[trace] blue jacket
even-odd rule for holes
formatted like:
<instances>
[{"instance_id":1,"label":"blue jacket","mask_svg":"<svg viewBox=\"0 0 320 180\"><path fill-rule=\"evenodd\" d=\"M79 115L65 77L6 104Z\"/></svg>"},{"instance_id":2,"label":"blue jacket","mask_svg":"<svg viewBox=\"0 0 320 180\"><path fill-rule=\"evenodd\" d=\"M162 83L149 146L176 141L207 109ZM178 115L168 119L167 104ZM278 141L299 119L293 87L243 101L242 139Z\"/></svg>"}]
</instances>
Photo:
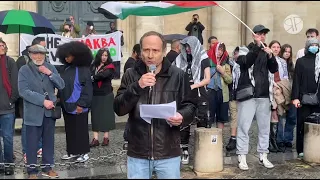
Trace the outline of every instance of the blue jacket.
<instances>
[{"instance_id":1,"label":"blue jacket","mask_svg":"<svg viewBox=\"0 0 320 180\"><path fill-rule=\"evenodd\" d=\"M33 68L37 75L36 77L27 64L22 66L18 74L18 88L20 96L23 98L24 106L24 112L23 116L25 125L34 126L41 126L43 122L44 117L51 117L52 115L51 110L47 110L44 106L45 94L44 96L43 86L48 93L50 101L56 102L57 98L55 94L55 88L59 89L63 89L65 87L65 83L58 73L54 66L46 62L45 61L44 66L51 70L52 74L50 77L44 74L39 73L34 63L30 62L31 68Z\"/></svg>"}]
</instances>

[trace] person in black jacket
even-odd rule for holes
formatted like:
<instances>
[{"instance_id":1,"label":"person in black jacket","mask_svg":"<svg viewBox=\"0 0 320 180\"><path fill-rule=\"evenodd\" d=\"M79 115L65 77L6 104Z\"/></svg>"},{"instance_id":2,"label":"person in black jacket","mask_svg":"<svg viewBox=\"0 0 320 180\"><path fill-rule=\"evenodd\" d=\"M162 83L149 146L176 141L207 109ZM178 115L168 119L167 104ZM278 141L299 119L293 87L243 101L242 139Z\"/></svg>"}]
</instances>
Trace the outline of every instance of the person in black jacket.
<instances>
[{"instance_id":1,"label":"person in black jacket","mask_svg":"<svg viewBox=\"0 0 320 180\"><path fill-rule=\"evenodd\" d=\"M133 68L135 63L139 58L140 60L141 51L140 44L135 44L132 50L132 54L131 57L129 57L124 66L124 73L125 73L127 69L132 68Z\"/></svg>"},{"instance_id":2,"label":"person in black jacket","mask_svg":"<svg viewBox=\"0 0 320 180\"><path fill-rule=\"evenodd\" d=\"M203 45L203 38L202 33L205 28L201 23L199 20L199 16L198 14L194 14L192 17L192 19L190 23L186 26L185 30L188 31L188 36L196 36L199 40L202 45Z\"/></svg>"},{"instance_id":3,"label":"person in black jacket","mask_svg":"<svg viewBox=\"0 0 320 180\"><path fill-rule=\"evenodd\" d=\"M62 106L63 114L65 125L67 154L62 157L63 160L68 160L76 157L78 162L84 162L89 159L88 152L90 152L88 126L88 114L92 99L93 93L93 89L91 77L90 66L93 59L91 51L85 44L77 41L71 41L73 42L66 43L59 46L56 53L56 57L60 59L61 63L65 65L65 69L61 72L61 76L65 82L65 88L59 91L59 95Z\"/></svg>"},{"instance_id":4,"label":"person in black jacket","mask_svg":"<svg viewBox=\"0 0 320 180\"><path fill-rule=\"evenodd\" d=\"M262 25L256 25L253 29L254 42L248 45L249 52L245 55L239 55L237 62L240 66L240 77L238 83L236 96L238 112L237 145L237 151L239 163L239 168L243 170L248 170L248 166L246 162L246 154L248 154L249 146L249 134L248 134L252 121L255 115L259 128L259 137L257 150L260 154L259 162L267 168L274 168L273 164L267 159L267 152L268 154L271 113L271 95L269 90L273 87L272 81L274 73L278 71L278 64L270 48L265 45L265 49L260 42L264 43L266 35L270 30ZM255 93L248 93L250 89Z\"/></svg>"},{"instance_id":5,"label":"person in black jacket","mask_svg":"<svg viewBox=\"0 0 320 180\"><path fill-rule=\"evenodd\" d=\"M92 147L99 146L99 132L104 132L104 136L102 146L107 146L109 143L109 131L115 129L115 116L113 108L113 104L114 98L113 89L111 81L113 78L115 70L115 66L113 65L111 56L109 50L105 48L103 48L98 51L94 61L91 67L91 78L93 82L93 95L91 111L91 119L93 135L93 139L90 145Z\"/></svg>"},{"instance_id":6,"label":"person in black jacket","mask_svg":"<svg viewBox=\"0 0 320 180\"><path fill-rule=\"evenodd\" d=\"M5 42L0 38L0 127L2 131L1 133L3 138L4 145L3 146L3 152L0 145L0 157L1 155L0 162L3 163L13 163L14 159L13 158L13 139L14 133L15 111L15 101L19 98L18 87L18 71L15 62L11 57L7 56L7 52L8 48ZM14 171L12 167L4 167L2 166L0 171L5 172L6 175L13 175Z\"/></svg>"},{"instance_id":7,"label":"person in black jacket","mask_svg":"<svg viewBox=\"0 0 320 180\"><path fill-rule=\"evenodd\" d=\"M124 68L124 73L126 73L126 71L130 68L134 68L136 62L140 60L141 58L141 51L140 44L135 44L132 51L133 51L131 57L129 57L129 58L126 62ZM128 127L129 129L128 120L127 123L126 123L124 132L123 136L125 143L124 141L123 148L125 150L127 150L127 146L128 141L127 138Z\"/></svg>"},{"instance_id":8,"label":"person in black jacket","mask_svg":"<svg viewBox=\"0 0 320 180\"><path fill-rule=\"evenodd\" d=\"M171 44L171 50L167 53L166 57L172 64L176 59L177 57L180 53L181 52L180 47L180 40L173 40Z\"/></svg>"},{"instance_id":9,"label":"person in black jacket","mask_svg":"<svg viewBox=\"0 0 320 180\"><path fill-rule=\"evenodd\" d=\"M292 98L294 106L297 108L297 115L296 138L296 147L297 153L300 158L303 158L304 154L303 155L304 145L303 147L304 141L304 123L309 115L313 113L320 113L320 109L319 105L310 105L302 101L302 96L306 94L314 94L319 91L320 60L317 54L319 51L319 42L317 38L312 38L307 40L305 47L305 55L297 60L296 64L293 78L292 91ZM319 98L319 92L318 94L318 100Z\"/></svg>"},{"instance_id":10,"label":"person in black jacket","mask_svg":"<svg viewBox=\"0 0 320 180\"><path fill-rule=\"evenodd\" d=\"M151 31L146 33L141 37L140 42L142 52L141 56L142 60L137 62L134 68L128 69L122 78L121 83L114 101L114 107L115 113L119 116L123 116L129 113L128 149L127 170L128 179L150 179L152 175L154 169L159 179L180 179L180 157L181 153L180 144L180 126L183 122L185 124L191 123L186 121L191 120L195 110L195 103L187 96L191 91L188 78L186 73L171 64L169 60L165 58L166 46L166 42L163 36L157 32ZM175 116L164 119L153 118L150 123L147 122L140 117L139 105L144 104L157 104L170 103L176 101L177 111ZM156 68L154 73L148 72L148 67L155 64Z\"/></svg>"}]
</instances>

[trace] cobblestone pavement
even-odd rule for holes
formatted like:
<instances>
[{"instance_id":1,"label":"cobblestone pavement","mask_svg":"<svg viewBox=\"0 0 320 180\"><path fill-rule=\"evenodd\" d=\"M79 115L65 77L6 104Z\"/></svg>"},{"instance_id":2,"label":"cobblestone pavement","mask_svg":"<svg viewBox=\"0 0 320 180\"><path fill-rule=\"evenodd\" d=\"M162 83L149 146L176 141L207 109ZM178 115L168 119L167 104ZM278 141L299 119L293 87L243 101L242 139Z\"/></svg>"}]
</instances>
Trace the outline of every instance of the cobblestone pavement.
<instances>
[{"instance_id":1,"label":"cobblestone pavement","mask_svg":"<svg viewBox=\"0 0 320 180\"><path fill-rule=\"evenodd\" d=\"M234 179L247 178L310 178L316 178L320 177L320 166L311 166L301 161L296 159L296 152L290 152L274 154L269 154L270 161L274 163L276 167L274 169L268 170L260 165L258 163L258 154L256 153L257 133L257 126L254 120L250 133L250 149L248 157L248 163L250 170L245 172L242 171L237 168L237 159L234 153L229 154L225 154L224 162L225 166L223 171L203 178L230 178ZM107 156L114 153L122 152L124 123L117 123L117 129L110 132L110 142L109 146L92 148L89 154L90 159L89 162L75 164L68 166L56 165L55 170L59 172L60 178L85 179L83 178L112 179L126 179L126 155L119 156L115 156L109 159L108 158L96 160L99 156ZM55 163L66 163L60 158L66 153L65 148L65 134L62 128L57 128L55 136ZM182 166L182 178L189 179L199 178L192 172L193 152L193 132L190 139L190 166ZM20 133L16 133L14 140L14 147L16 159L15 163L19 164L23 163L23 157L21 151L21 138ZM18 179L27 178L23 168L16 168L15 172L16 172L15 176L8 176L2 178L14 178ZM229 126L228 124L223 132L224 142L224 146L228 143L230 132ZM90 130L90 141L92 138L92 133ZM102 138L101 133L100 142Z\"/></svg>"}]
</instances>

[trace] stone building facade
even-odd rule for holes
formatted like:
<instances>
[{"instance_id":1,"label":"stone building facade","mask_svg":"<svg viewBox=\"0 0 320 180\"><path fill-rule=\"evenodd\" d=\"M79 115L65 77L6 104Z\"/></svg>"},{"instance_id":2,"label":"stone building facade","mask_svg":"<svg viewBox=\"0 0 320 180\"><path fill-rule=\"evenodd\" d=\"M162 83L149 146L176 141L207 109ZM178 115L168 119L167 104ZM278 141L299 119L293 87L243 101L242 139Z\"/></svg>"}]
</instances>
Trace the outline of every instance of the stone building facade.
<instances>
[{"instance_id":1,"label":"stone building facade","mask_svg":"<svg viewBox=\"0 0 320 180\"><path fill-rule=\"evenodd\" d=\"M283 44L287 43L293 46L294 56L298 50L303 47L306 39L305 32L308 28L316 28L320 29L318 22L320 20L317 15L320 8L320 2L312 1L240 1L216 1L220 4L232 12L246 23L251 28L257 24L263 24L272 31L267 35L267 44L272 40L278 40ZM122 64L124 64L127 57L131 55L131 50L134 44L138 42L143 33L153 30L166 34L178 33L182 34L186 34L185 27L191 20L193 14L199 14L200 20L206 28L203 33L205 49L207 46L207 40L209 36L213 35L223 42L227 45L227 49L230 53L237 45L246 45L252 41L251 33L237 20L219 7L213 7L175 15L157 17L141 17L131 16L124 20L116 20L117 28L125 32L124 37L125 44L123 47L123 60ZM38 1L0 1L0 10L18 9L18 8L30 11L38 12ZM8 43L9 49L8 55L15 57L18 55L18 35L5 35L0 32L0 36ZM297 17L286 19L288 15L297 15ZM141 3L144 1L126 1L132 3ZM303 27L300 26L303 21ZM292 31L287 29L291 27ZM299 27L301 30L299 33Z\"/></svg>"}]
</instances>

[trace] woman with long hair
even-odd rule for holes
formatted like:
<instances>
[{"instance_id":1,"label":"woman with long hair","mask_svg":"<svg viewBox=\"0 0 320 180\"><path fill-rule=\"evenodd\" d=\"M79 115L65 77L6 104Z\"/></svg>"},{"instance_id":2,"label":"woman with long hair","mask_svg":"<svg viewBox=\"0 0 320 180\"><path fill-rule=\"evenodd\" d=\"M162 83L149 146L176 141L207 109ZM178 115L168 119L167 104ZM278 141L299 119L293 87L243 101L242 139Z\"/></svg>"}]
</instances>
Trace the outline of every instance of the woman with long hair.
<instances>
[{"instance_id":1,"label":"woman with long hair","mask_svg":"<svg viewBox=\"0 0 320 180\"><path fill-rule=\"evenodd\" d=\"M91 72L91 77L93 84L93 96L91 110L91 119L93 135L94 138L90 144L90 148L91 147L99 146L99 132L104 132L104 136L102 146L107 146L109 143L109 131L115 129L115 117L113 107L114 96L111 81L114 75L115 69L109 50L105 48L101 48L97 53L94 61L90 68Z\"/></svg>"},{"instance_id":2,"label":"woman with long hair","mask_svg":"<svg viewBox=\"0 0 320 180\"><path fill-rule=\"evenodd\" d=\"M285 123L283 118L279 119L278 127L277 140L277 145L280 151L285 152L288 147L289 152L291 148L292 151L293 132L294 128L295 128L297 115L297 111L293 104L290 104L286 114L286 116ZM287 68L290 85L292 85L293 78L294 72L294 66L292 58L292 48L289 44L285 44L281 46L281 48L279 56L287 62Z\"/></svg>"},{"instance_id":3,"label":"woman with long hair","mask_svg":"<svg viewBox=\"0 0 320 180\"><path fill-rule=\"evenodd\" d=\"M274 95L272 106L272 113L270 125L269 151L272 152L280 152L284 150L278 147L276 139L277 139L279 121L284 121L286 117L285 114L286 110L289 109L290 102L291 86L289 83L288 79L287 62L283 59L279 57L280 55L281 45L278 41L274 40L270 42L269 47L272 51L275 57L278 64L278 71L274 74L274 78L273 97ZM290 91L286 96L288 98L278 98L281 97L285 97L285 95L284 90L283 92L280 85L282 84L284 87L285 83L288 86L284 89L288 89Z\"/></svg>"},{"instance_id":4,"label":"woman with long hair","mask_svg":"<svg viewBox=\"0 0 320 180\"><path fill-rule=\"evenodd\" d=\"M90 152L89 142L88 121L88 114L92 99L93 90L90 70L90 66L93 59L91 50L83 43L77 41L74 41L58 46L56 55L65 66L63 71L60 73L65 82L65 88L59 92L60 101L62 105L65 127L66 136L67 154L62 157L63 160L67 160L77 158L77 162L83 162L89 159L88 153Z\"/></svg>"}]
</instances>

